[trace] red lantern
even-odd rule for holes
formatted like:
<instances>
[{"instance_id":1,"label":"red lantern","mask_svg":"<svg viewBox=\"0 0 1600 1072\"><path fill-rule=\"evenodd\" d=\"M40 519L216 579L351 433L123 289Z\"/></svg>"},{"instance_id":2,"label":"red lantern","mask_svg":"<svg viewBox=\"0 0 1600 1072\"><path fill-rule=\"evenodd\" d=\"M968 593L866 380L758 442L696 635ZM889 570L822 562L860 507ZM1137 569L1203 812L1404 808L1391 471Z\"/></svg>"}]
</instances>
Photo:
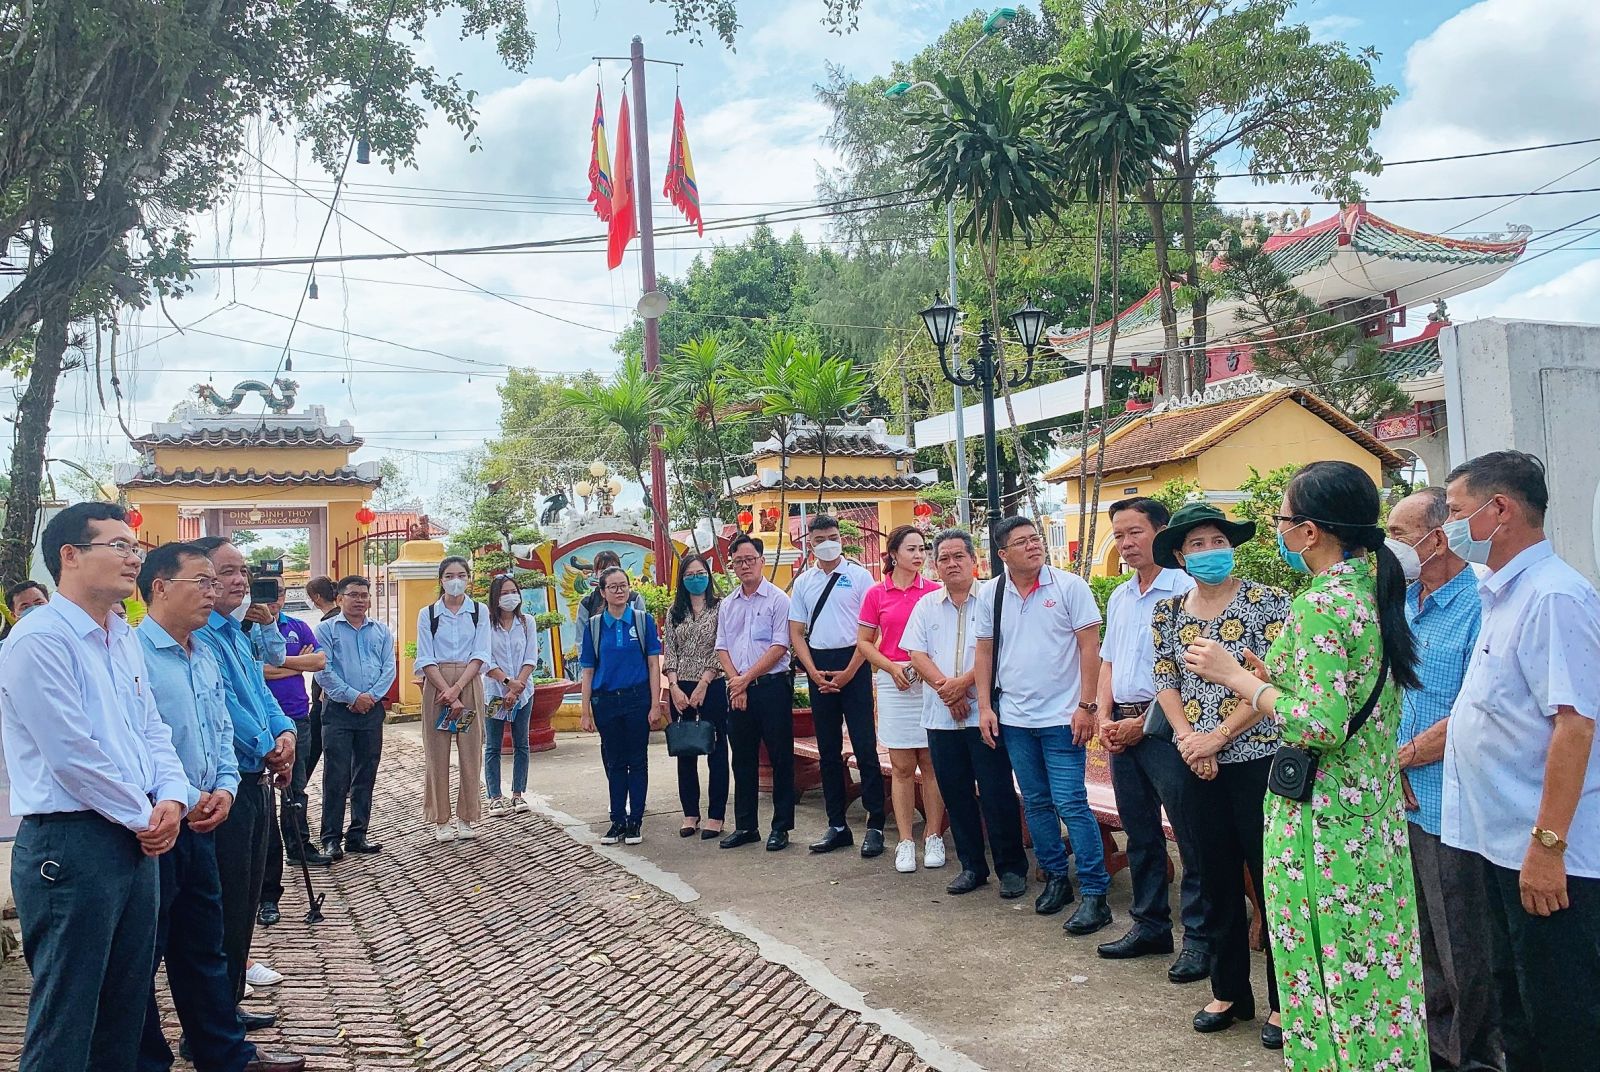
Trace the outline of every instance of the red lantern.
<instances>
[{"instance_id":1,"label":"red lantern","mask_svg":"<svg viewBox=\"0 0 1600 1072\"><path fill-rule=\"evenodd\" d=\"M738 515L738 521L742 529L748 529L751 525L754 519L753 513L748 509L743 509Z\"/></svg>"},{"instance_id":2,"label":"red lantern","mask_svg":"<svg viewBox=\"0 0 1600 1072\"><path fill-rule=\"evenodd\" d=\"M136 507L130 507L126 513L126 523L133 529L137 531L142 526L143 516L141 511Z\"/></svg>"},{"instance_id":3,"label":"red lantern","mask_svg":"<svg viewBox=\"0 0 1600 1072\"><path fill-rule=\"evenodd\" d=\"M363 505L355 512L355 518L360 525L370 525L376 518L376 514L369 506Z\"/></svg>"},{"instance_id":4,"label":"red lantern","mask_svg":"<svg viewBox=\"0 0 1600 1072\"><path fill-rule=\"evenodd\" d=\"M763 510L763 519L770 525L775 526L780 514L779 508L771 507Z\"/></svg>"},{"instance_id":5,"label":"red lantern","mask_svg":"<svg viewBox=\"0 0 1600 1072\"><path fill-rule=\"evenodd\" d=\"M914 515L919 518L929 518L935 510L931 504L924 502L917 502L914 507Z\"/></svg>"}]
</instances>

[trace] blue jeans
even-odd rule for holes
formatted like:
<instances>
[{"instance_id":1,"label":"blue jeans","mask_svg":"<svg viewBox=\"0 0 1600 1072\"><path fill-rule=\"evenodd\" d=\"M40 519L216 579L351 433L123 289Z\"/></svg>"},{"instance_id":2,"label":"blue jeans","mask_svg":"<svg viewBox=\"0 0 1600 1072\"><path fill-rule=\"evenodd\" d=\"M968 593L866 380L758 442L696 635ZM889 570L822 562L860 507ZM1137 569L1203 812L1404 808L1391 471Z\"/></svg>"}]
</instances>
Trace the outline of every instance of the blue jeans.
<instances>
[{"instance_id":1,"label":"blue jeans","mask_svg":"<svg viewBox=\"0 0 1600 1072\"><path fill-rule=\"evenodd\" d=\"M1071 845L1078 857L1078 880L1084 896L1105 895L1109 884L1098 823L1088 805L1085 783L1086 749L1072 742L1072 728L1064 725L1033 729L1002 725L1002 733L1021 792L1024 811L1039 867L1052 876L1066 876L1068 868L1068 848L1061 837L1061 823L1066 825Z\"/></svg>"},{"instance_id":2,"label":"blue jeans","mask_svg":"<svg viewBox=\"0 0 1600 1072\"><path fill-rule=\"evenodd\" d=\"M609 816L612 823L641 824L644 816L647 785L647 767L651 697L648 685L642 684L631 688L591 694L591 705L595 726L600 737L602 762L607 776L609 791Z\"/></svg>"},{"instance_id":3,"label":"blue jeans","mask_svg":"<svg viewBox=\"0 0 1600 1072\"><path fill-rule=\"evenodd\" d=\"M529 725L531 717L532 699L530 695L527 703L516 710L511 721L514 752L512 779L512 791L519 796L526 791L529 760ZM492 800L501 798L501 761L504 731L501 727L504 720L492 719L486 721L484 740L484 782L487 798Z\"/></svg>"}]
</instances>

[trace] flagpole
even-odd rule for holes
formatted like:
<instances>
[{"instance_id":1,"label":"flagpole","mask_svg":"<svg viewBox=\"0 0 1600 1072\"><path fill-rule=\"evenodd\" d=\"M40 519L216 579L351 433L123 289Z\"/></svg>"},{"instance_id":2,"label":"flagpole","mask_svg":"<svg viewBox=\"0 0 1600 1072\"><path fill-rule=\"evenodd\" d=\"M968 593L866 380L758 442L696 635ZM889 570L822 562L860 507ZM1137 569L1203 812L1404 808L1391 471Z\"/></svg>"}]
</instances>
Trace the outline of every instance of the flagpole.
<instances>
[{"instance_id":1,"label":"flagpole","mask_svg":"<svg viewBox=\"0 0 1600 1072\"><path fill-rule=\"evenodd\" d=\"M635 198L640 242L640 261L642 294L656 290L656 278L652 204L653 190L650 167L644 50L641 37L634 36L630 48L631 74L634 91L635 129L634 141L636 180ZM672 565L667 506L665 460L660 448L661 428L653 424L650 436L651 501L656 584L665 584L670 580ZM658 377L660 343L658 317L643 316L645 370L653 377Z\"/></svg>"}]
</instances>

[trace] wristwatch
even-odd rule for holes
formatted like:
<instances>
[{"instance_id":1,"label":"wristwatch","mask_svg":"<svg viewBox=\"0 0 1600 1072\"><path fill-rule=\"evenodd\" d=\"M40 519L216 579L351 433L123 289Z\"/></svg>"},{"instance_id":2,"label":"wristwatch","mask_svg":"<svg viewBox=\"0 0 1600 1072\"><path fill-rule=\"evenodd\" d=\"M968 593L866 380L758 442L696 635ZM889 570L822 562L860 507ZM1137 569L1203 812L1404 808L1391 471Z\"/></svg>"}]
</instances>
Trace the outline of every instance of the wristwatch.
<instances>
[{"instance_id":1,"label":"wristwatch","mask_svg":"<svg viewBox=\"0 0 1600 1072\"><path fill-rule=\"evenodd\" d=\"M1532 838L1543 846L1563 854L1567 848L1567 842L1555 832L1535 826L1532 830Z\"/></svg>"},{"instance_id":2,"label":"wristwatch","mask_svg":"<svg viewBox=\"0 0 1600 1072\"><path fill-rule=\"evenodd\" d=\"M1080 702L1078 706L1089 714L1096 714L1099 706L1097 702Z\"/></svg>"}]
</instances>

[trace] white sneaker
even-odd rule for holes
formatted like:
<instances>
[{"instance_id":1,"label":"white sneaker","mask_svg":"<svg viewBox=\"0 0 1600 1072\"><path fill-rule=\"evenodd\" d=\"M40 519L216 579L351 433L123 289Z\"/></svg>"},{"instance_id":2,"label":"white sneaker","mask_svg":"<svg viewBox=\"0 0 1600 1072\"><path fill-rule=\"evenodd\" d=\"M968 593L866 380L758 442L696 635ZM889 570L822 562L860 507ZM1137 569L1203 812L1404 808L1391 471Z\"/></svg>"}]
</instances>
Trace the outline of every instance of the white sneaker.
<instances>
[{"instance_id":1,"label":"white sneaker","mask_svg":"<svg viewBox=\"0 0 1600 1072\"><path fill-rule=\"evenodd\" d=\"M898 843L895 862L896 870L902 873L911 873L917 870L915 841L910 840L903 840Z\"/></svg>"},{"instance_id":2,"label":"white sneaker","mask_svg":"<svg viewBox=\"0 0 1600 1072\"><path fill-rule=\"evenodd\" d=\"M478 835L470 823L464 821L458 820L457 825L457 836L462 840L475 839Z\"/></svg>"},{"instance_id":3,"label":"white sneaker","mask_svg":"<svg viewBox=\"0 0 1600 1072\"><path fill-rule=\"evenodd\" d=\"M282 982L284 977L264 963L258 961L248 968L245 979L249 984L260 987L270 987Z\"/></svg>"},{"instance_id":4,"label":"white sneaker","mask_svg":"<svg viewBox=\"0 0 1600 1072\"><path fill-rule=\"evenodd\" d=\"M457 838L457 832L454 826L449 824L436 826L435 831L435 840L441 842L448 842Z\"/></svg>"},{"instance_id":5,"label":"white sneaker","mask_svg":"<svg viewBox=\"0 0 1600 1072\"><path fill-rule=\"evenodd\" d=\"M944 867L946 861L946 850L942 836L936 835L930 835L926 838L924 852L924 866L931 869Z\"/></svg>"},{"instance_id":6,"label":"white sneaker","mask_svg":"<svg viewBox=\"0 0 1600 1072\"><path fill-rule=\"evenodd\" d=\"M525 799L519 795L513 798L512 811L519 813L526 813L531 811L531 807Z\"/></svg>"},{"instance_id":7,"label":"white sneaker","mask_svg":"<svg viewBox=\"0 0 1600 1072\"><path fill-rule=\"evenodd\" d=\"M497 797L488 800L487 810L490 816L507 817L510 813L510 808L504 797Z\"/></svg>"},{"instance_id":8,"label":"white sneaker","mask_svg":"<svg viewBox=\"0 0 1600 1072\"><path fill-rule=\"evenodd\" d=\"M244 995L245 999L251 998L255 992L255 987L246 982L244 990Z\"/></svg>"}]
</instances>

